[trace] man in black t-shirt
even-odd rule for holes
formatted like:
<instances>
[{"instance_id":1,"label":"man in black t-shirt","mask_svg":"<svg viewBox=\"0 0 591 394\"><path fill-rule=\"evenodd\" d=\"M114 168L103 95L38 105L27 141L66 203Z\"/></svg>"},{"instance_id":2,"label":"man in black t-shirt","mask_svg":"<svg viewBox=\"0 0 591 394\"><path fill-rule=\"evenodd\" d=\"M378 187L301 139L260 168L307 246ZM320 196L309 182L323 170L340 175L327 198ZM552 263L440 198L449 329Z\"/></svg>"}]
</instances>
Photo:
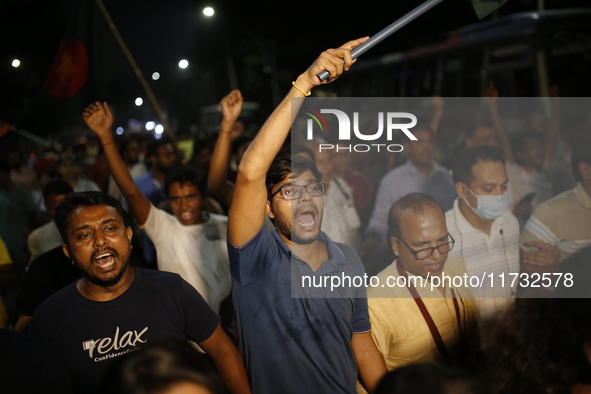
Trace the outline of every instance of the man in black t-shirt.
<instances>
[{"instance_id":1,"label":"man in black t-shirt","mask_svg":"<svg viewBox=\"0 0 591 394\"><path fill-rule=\"evenodd\" d=\"M219 319L195 289L176 274L129 267L132 231L126 220L125 211L116 199L101 192L85 192L69 195L59 207L55 219L64 241L63 251L82 273L82 278L53 295L34 312L29 331L55 344L69 369L76 392L90 393L94 392L102 375L114 359L137 349L146 343L163 338L184 338L198 343L213 359L223 379L232 392L249 393L250 391L243 363L238 352L219 325Z\"/></svg>"}]
</instances>

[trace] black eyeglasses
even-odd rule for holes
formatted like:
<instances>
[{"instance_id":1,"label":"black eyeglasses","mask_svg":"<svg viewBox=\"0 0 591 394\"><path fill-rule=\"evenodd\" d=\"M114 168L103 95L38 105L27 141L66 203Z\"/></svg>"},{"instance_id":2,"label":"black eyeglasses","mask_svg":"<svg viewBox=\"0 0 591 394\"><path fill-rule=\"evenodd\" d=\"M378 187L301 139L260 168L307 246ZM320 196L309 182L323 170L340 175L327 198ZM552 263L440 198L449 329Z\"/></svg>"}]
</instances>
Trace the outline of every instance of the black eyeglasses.
<instances>
[{"instance_id":1,"label":"black eyeglasses","mask_svg":"<svg viewBox=\"0 0 591 394\"><path fill-rule=\"evenodd\" d=\"M398 238L413 254L416 260L423 260L431 257L436 248L440 254L446 254L450 252L453 248L455 241L452 236L448 233L449 239L450 237L452 241L439 245L436 247L427 248L419 250L415 250L411 247L403 240L400 238Z\"/></svg>"},{"instance_id":2,"label":"black eyeglasses","mask_svg":"<svg viewBox=\"0 0 591 394\"><path fill-rule=\"evenodd\" d=\"M325 183L321 182L315 182L305 185L285 185L281 187L275 192L271 196L271 198L280 192L282 193L284 199L289 200L294 200L300 198L302 194L302 189L305 188L311 197L315 197L323 195L325 191Z\"/></svg>"}]
</instances>

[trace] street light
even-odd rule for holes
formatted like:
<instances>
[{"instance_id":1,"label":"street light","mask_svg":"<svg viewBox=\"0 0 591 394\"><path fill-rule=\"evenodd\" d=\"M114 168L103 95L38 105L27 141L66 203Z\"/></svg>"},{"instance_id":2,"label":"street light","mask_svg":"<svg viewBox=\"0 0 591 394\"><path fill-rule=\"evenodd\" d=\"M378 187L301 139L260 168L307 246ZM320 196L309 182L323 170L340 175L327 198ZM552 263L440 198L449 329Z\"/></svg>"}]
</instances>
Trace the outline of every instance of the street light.
<instances>
[{"instance_id":1,"label":"street light","mask_svg":"<svg viewBox=\"0 0 591 394\"><path fill-rule=\"evenodd\" d=\"M11 64L13 66L11 67L17 68L19 67L21 63L19 59L14 59Z\"/></svg>"},{"instance_id":2,"label":"street light","mask_svg":"<svg viewBox=\"0 0 591 394\"><path fill-rule=\"evenodd\" d=\"M210 17L214 15L215 12L213 8L211 7L205 7L202 12L206 17Z\"/></svg>"},{"instance_id":3,"label":"street light","mask_svg":"<svg viewBox=\"0 0 591 394\"><path fill-rule=\"evenodd\" d=\"M135 100L135 105L139 107L140 106L143 104L143 99L141 97L137 97Z\"/></svg>"},{"instance_id":4,"label":"street light","mask_svg":"<svg viewBox=\"0 0 591 394\"><path fill-rule=\"evenodd\" d=\"M179 68L184 69L188 67L189 63L186 59L181 59L183 60L180 60L178 64Z\"/></svg>"}]
</instances>

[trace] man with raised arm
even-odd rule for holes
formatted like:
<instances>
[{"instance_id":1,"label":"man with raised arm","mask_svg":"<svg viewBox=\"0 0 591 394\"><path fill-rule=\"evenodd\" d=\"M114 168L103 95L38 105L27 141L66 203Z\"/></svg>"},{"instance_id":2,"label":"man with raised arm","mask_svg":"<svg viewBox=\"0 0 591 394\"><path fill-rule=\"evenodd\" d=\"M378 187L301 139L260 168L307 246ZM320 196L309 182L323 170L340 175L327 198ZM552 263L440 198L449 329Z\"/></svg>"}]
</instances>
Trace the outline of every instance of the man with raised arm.
<instances>
[{"instance_id":1,"label":"man with raised arm","mask_svg":"<svg viewBox=\"0 0 591 394\"><path fill-rule=\"evenodd\" d=\"M231 285L227 249L224 241L224 235L227 230L227 217L204 212L203 207L206 189L206 175L195 166L185 165L173 168L166 175L164 188L169 198L174 216L154 206L138 188L134 182L114 143L112 131L113 117L107 103L94 103L85 110L83 117L90 129L100 138L113 177L129 204L138 224L142 226L156 247L157 255L158 269L177 273L199 291L215 312L219 312L220 302L229 295Z\"/></svg>"},{"instance_id":2,"label":"man with raised arm","mask_svg":"<svg viewBox=\"0 0 591 394\"><path fill-rule=\"evenodd\" d=\"M316 278L345 275L364 275L363 265L354 250L346 245L333 243L321 230L324 186L319 172L312 162L299 156L285 156L275 159L290 130L296 106L292 107L292 100L301 105L301 99L314 87L321 84L316 75L325 70L330 73L329 83L354 64L349 51L364 42L363 38L346 43L340 48L327 50L302 74L293 82L294 86L266 122L244 155L240 164L228 224L228 243L233 281L233 294L243 353L253 391L259 393L354 393L358 375L371 392L385 371L384 362L371 337L365 288L340 288L332 293L329 288L305 287L301 280L305 276ZM263 226L265 214L274 220L277 230L271 235Z\"/></svg>"}]
</instances>

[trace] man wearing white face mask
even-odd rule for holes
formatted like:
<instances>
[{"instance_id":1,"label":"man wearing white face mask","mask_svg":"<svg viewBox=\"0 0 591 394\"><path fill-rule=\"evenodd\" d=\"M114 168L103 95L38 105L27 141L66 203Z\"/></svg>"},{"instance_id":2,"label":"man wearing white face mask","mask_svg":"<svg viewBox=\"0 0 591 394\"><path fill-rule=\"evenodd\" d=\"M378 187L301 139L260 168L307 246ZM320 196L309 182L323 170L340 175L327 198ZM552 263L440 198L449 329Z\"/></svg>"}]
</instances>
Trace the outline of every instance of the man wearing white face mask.
<instances>
[{"instance_id":1,"label":"man wearing white face mask","mask_svg":"<svg viewBox=\"0 0 591 394\"><path fill-rule=\"evenodd\" d=\"M458 197L455 201L452 209L446 212L446 219L449 232L456 241L455 247L449 254L462 257L465 261L469 276L478 276L484 282L482 286L472 288L483 319L490 317L511 302L514 297L517 282L511 287L512 277L510 273L519 274L519 225L517 220L508 209L508 197L507 193L508 181L502 150L498 147L484 146L475 146L466 149L460 153L453 165L453 176ZM501 279L504 275L504 287Z\"/></svg>"}]
</instances>

